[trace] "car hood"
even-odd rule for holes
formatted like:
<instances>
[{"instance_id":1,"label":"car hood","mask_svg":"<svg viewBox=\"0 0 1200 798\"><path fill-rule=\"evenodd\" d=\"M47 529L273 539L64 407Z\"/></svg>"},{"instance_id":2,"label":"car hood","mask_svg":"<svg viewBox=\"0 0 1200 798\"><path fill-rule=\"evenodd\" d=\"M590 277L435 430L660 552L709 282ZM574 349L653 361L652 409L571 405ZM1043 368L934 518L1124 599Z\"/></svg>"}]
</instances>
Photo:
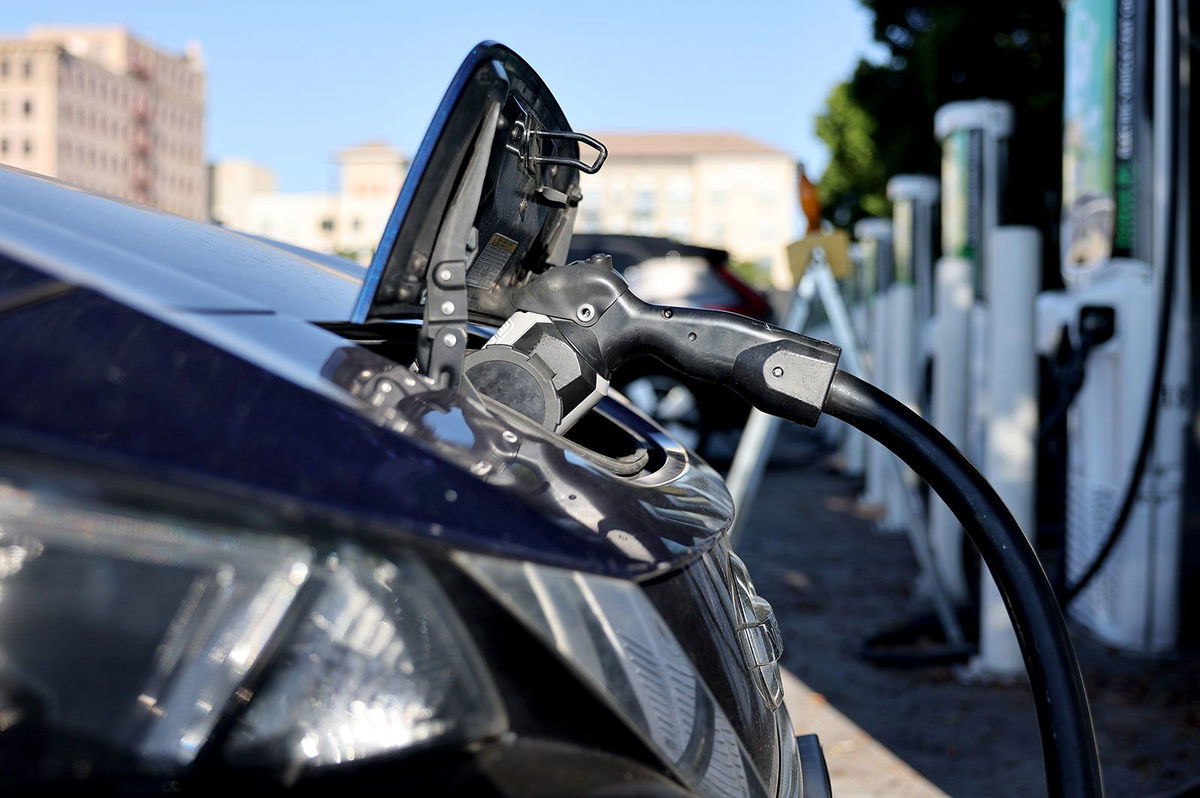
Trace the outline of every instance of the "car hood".
<instances>
[{"instance_id":1,"label":"car hood","mask_svg":"<svg viewBox=\"0 0 1200 798\"><path fill-rule=\"evenodd\" d=\"M0 240L4 249L30 263L54 264L53 270L74 284L93 288L138 307L193 313L277 313L308 321L341 321L349 318L366 270L352 261L300 249L178 217L152 208L117 201L68 184L7 167L0 167Z\"/></svg>"},{"instance_id":2,"label":"car hood","mask_svg":"<svg viewBox=\"0 0 1200 798\"><path fill-rule=\"evenodd\" d=\"M429 267L448 257L465 262L472 317L486 321L503 321L511 312L507 293L529 273L566 261L575 211L580 200L579 173L598 171L607 153L598 141L572 131L558 103L534 70L510 49L494 42L483 42L470 52L451 82L417 152L366 277L354 311L353 321L418 314ZM597 156L587 162L580 160L580 140L596 149Z\"/></svg>"},{"instance_id":3,"label":"car hood","mask_svg":"<svg viewBox=\"0 0 1200 798\"><path fill-rule=\"evenodd\" d=\"M406 379L407 369L307 320L344 319L361 287L361 267L98 196L25 173L0 167L0 260L27 265L18 277L0 267L0 296L48 276L84 290L0 318L0 451L54 452L96 464L102 473L143 470L252 490L255 503L277 495L288 506L301 499L380 519L396 519L416 538L612 574L650 575L678 567L712 544L733 516L728 495L716 474L663 436L658 444L664 462L651 473L626 478L592 462L566 440L514 418L506 421L459 394ZM365 386L391 369L401 392L414 391L393 408L378 406ZM642 439L663 435L629 408L609 402L610 413ZM452 504L437 499L449 490L460 498ZM496 519L503 519L511 534L498 535Z\"/></svg>"}]
</instances>

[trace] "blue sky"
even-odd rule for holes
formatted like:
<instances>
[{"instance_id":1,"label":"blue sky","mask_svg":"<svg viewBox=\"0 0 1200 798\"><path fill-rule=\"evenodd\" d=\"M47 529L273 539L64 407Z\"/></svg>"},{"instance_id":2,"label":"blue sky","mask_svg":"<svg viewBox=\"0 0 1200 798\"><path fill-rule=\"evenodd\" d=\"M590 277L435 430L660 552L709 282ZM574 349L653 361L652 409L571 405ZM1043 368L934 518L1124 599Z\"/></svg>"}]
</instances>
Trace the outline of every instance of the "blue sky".
<instances>
[{"instance_id":1,"label":"blue sky","mask_svg":"<svg viewBox=\"0 0 1200 798\"><path fill-rule=\"evenodd\" d=\"M459 61L476 41L491 38L508 44L528 60L552 88L576 130L733 130L757 137L794 155L818 175L828 158L814 131L814 118L831 86L848 75L859 57L880 52L870 43L869 16L855 0L802 0L798 2L659 2L623 0L608 2L478 2L466 0L316 3L303 0L172 2L164 0L97 3L93 0L44 0L36 3L4 3L0 9L0 34L20 33L36 23L122 23L159 45L180 51L190 39L204 46L209 78L207 147L210 158L245 157L264 163L278 172L282 190L319 191L334 187L333 150L369 139L386 139L411 154Z\"/></svg>"}]
</instances>

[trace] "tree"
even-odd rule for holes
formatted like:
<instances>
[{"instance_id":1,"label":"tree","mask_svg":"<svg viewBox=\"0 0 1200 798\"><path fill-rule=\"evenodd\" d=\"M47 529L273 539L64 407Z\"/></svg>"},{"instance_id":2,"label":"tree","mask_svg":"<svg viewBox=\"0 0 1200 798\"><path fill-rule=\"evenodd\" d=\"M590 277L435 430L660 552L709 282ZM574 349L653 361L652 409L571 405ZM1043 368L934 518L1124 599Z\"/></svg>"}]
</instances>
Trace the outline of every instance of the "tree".
<instances>
[{"instance_id":1,"label":"tree","mask_svg":"<svg viewBox=\"0 0 1200 798\"><path fill-rule=\"evenodd\" d=\"M827 219L842 227L866 215L887 215L886 180L895 173L940 173L940 150L933 134L933 117L938 107L955 100L983 98L1003 99L1013 104L1016 122L1012 141L1005 221L1039 226L1048 237L1056 236L1061 175L1061 122L1063 14L1060 4L1051 0L1009 0L999 3L952 0L859 0L874 13L874 37L888 48L889 58L882 63L859 62L852 77L832 90L823 113L817 118L817 134L830 148L831 160L819 183Z\"/></svg>"}]
</instances>

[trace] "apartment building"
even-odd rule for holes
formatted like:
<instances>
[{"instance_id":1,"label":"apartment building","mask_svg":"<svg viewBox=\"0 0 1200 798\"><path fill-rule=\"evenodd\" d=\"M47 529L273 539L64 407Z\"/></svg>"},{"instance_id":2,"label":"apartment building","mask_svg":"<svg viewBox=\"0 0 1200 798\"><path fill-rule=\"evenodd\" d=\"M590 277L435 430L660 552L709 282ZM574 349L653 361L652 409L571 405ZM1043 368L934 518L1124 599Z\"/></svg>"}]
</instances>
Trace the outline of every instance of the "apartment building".
<instances>
[{"instance_id":1,"label":"apartment building","mask_svg":"<svg viewBox=\"0 0 1200 798\"><path fill-rule=\"evenodd\" d=\"M44 26L32 28L25 36L0 38L0 162L196 219L205 219L208 213L204 145L205 77L200 47L193 45L182 55L161 50L119 26Z\"/></svg>"},{"instance_id":2,"label":"apartment building","mask_svg":"<svg viewBox=\"0 0 1200 798\"><path fill-rule=\"evenodd\" d=\"M787 153L739 134L714 132L685 133L595 133L610 151L609 160L597 174L582 176L581 187L584 195L575 229L580 232L628 233L671 237L685 242L727 249L735 259L758 263L781 288L791 286L784 248L797 237L797 164Z\"/></svg>"},{"instance_id":3,"label":"apartment building","mask_svg":"<svg viewBox=\"0 0 1200 798\"><path fill-rule=\"evenodd\" d=\"M374 141L339 151L336 155L339 176L337 193L281 193L276 191L275 174L262 165L242 160L221 160L211 167L211 215L213 220L230 228L273 238L312 250L340 254L366 263L372 255L389 217L407 172L408 161L400 151L384 142Z\"/></svg>"}]
</instances>

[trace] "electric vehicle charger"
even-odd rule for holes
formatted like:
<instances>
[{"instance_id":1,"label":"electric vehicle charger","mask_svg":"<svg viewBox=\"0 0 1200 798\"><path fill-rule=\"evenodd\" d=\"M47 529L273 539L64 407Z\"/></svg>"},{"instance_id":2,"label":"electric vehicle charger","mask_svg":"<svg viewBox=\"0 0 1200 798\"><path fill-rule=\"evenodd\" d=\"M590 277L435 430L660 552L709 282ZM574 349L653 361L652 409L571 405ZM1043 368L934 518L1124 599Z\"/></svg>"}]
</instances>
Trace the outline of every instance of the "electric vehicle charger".
<instances>
[{"instance_id":1,"label":"electric vehicle charger","mask_svg":"<svg viewBox=\"0 0 1200 798\"><path fill-rule=\"evenodd\" d=\"M1141 436L1131 472L1119 508L1097 553L1073 584L1064 584L1061 593L1061 602L1064 609L1081 594L1106 564L1127 528L1150 457L1156 435L1161 392L1166 366L1171 314L1174 302L1177 265L1176 241L1178 220L1178 181L1169 179L1164 187L1165 199L1161 218L1164 264L1159 272L1162 282L1158 289L1160 299L1156 333L1155 357ZM1078 386L1066 400L1068 406L1078 394L1085 378L1087 353L1092 349L1087 337L1086 319L1081 318L1082 348ZM1172 165L1178 162L1179 132L1177 125L1168 125L1166 161ZM1171 108L1168 118L1178 119L1180 75L1172 71L1168 93ZM1186 34L1176 27L1172 36L1167 36L1168 63L1179 64L1179 39ZM1175 12L1172 17L1177 20L1181 17ZM1061 413L1065 416L1067 407Z\"/></svg>"},{"instance_id":2,"label":"electric vehicle charger","mask_svg":"<svg viewBox=\"0 0 1200 798\"><path fill-rule=\"evenodd\" d=\"M729 313L649 305L632 295L606 255L551 268L511 293L515 312L481 351L474 352L465 360L465 374L480 392L561 433L605 394L610 373L629 357L649 354L686 373L730 386L760 410L812 427L823 411L850 424L887 447L913 469L950 507L986 563L1005 602L1022 651L1038 716L1048 791L1052 796L1098 796L1103 790L1089 708L1076 658L1059 605L1034 551L998 495L965 457L926 421L880 389L836 368L841 351L831 344Z\"/></svg>"}]
</instances>

